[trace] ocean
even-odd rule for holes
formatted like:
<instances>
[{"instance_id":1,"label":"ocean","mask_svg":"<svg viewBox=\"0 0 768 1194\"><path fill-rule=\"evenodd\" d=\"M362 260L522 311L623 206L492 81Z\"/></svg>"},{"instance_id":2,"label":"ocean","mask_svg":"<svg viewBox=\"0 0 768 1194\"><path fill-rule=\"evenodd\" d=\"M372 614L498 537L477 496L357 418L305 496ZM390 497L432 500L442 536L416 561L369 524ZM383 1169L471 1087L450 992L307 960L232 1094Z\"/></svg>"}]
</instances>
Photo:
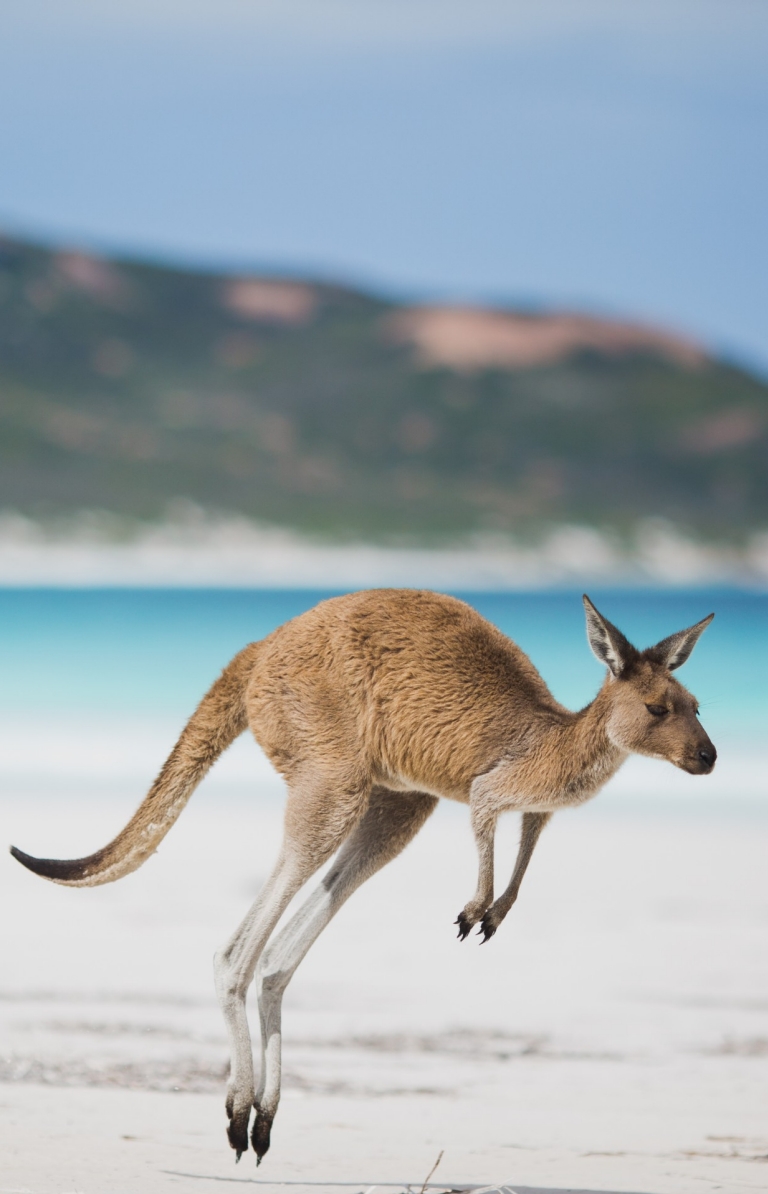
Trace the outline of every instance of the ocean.
<instances>
[{"instance_id":1,"label":"ocean","mask_svg":"<svg viewBox=\"0 0 768 1194\"><path fill-rule=\"evenodd\" d=\"M202 694L236 651L331 594L312 590L176 589L9 589L0 590L0 706L6 730L0 737L0 779L5 787L98 782L112 792L150 781ZM760 796L768 714L768 594L743 590L694 588L669 590L592 590L596 605L641 648L715 611L716 615L679 677L700 699L702 721L721 752L720 773L730 765L740 773L730 797ZM573 709L587 704L599 687L603 671L587 646L580 592L559 590L538 592L459 594L527 651L558 699ZM277 782L255 748L238 745L217 768L229 782L249 783L251 775L270 786ZM669 767L651 763L652 788L679 783Z\"/></svg>"},{"instance_id":2,"label":"ocean","mask_svg":"<svg viewBox=\"0 0 768 1194\"><path fill-rule=\"evenodd\" d=\"M0 706L4 711L35 716L51 712L186 716L223 666L242 647L333 594L312 590L62 589L0 589ZM601 610L641 648L715 611L716 617L680 677L697 692L714 735L719 731L741 738L764 733L768 722L768 593L697 588L689 590L592 591L591 596ZM495 594L457 593L525 649L559 700L576 709L591 699L601 680L601 668L587 647L580 593L558 591Z\"/></svg>"}]
</instances>

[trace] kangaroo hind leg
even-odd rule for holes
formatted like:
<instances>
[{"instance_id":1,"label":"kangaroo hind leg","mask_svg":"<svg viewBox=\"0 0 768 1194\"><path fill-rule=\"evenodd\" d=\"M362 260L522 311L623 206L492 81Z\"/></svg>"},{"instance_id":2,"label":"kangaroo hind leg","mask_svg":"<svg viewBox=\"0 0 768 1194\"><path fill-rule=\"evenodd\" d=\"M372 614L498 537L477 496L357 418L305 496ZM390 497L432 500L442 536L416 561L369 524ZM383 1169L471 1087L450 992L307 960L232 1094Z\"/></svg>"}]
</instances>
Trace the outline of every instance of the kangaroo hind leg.
<instances>
[{"instance_id":1,"label":"kangaroo hind leg","mask_svg":"<svg viewBox=\"0 0 768 1194\"><path fill-rule=\"evenodd\" d=\"M214 959L216 991L225 1021L230 1045L231 1066L226 1105L229 1120L228 1139L238 1158L248 1148L248 1127L255 1096L252 1048L246 1012L246 997L257 963L271 933L293 897L316 870L326 862L349 834L364 812L368 795L367 787L360 782L352 782L349 777L315 775L291 784L286 808L284 841L276 865L255 902L238 928Z\"/></svg>"},{"instance_id":2,"label":"kangaroo hind leg","mask_svg":"<svg viewBox=\"0 0 768 1194\"><path fill-rule=\"evenodd\" d=\"M374 789L365 815L341 849L332 867L319 886L262 954L256 975L262 1040L262 1066L260 1083L256 1098L256 1116L252 1133L252 1143L259 1162L269 1148L271 1128L279 1104L281 1077L281 1010L283 994L295 971L311 946L342 905L360 885L399 853L417 833L437 804L437 798L420 793L395 794L382 789Z\"/></svg>"}]
</instances>

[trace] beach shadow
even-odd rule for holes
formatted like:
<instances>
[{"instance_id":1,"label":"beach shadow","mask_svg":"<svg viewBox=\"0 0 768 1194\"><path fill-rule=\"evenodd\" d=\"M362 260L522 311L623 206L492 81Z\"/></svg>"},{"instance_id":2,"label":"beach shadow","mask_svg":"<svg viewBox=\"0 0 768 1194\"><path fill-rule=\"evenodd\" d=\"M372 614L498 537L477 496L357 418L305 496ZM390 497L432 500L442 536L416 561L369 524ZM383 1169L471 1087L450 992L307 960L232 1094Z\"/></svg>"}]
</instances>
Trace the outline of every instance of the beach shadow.
<instances>
[{"instance_id":1,"label":"beach shadow","mask_svg":"<svg viewBox=\"0 0 768 1194\"><path fill-rule=\"evenodd\" d=\"M588 1189L571 1187L535 1187L507 1184L495 1186L483 1186L467 1184L455 1185L437 1183L409 1182L351 1182L347 1181L337 1182L328 1181L296 1180L283 1181L234 1176L218 1176L176 1171L162 1170L167 1175L207 1181L277 1187L308 1187L327 1190L346 1189L354 1190L359 1194L374 1194L379 1190L396 1190L406 1194L422 1194L426 1191L439 1191L443 1194L650 1194L650 1192Z\"/></svg>"}]
</instances>

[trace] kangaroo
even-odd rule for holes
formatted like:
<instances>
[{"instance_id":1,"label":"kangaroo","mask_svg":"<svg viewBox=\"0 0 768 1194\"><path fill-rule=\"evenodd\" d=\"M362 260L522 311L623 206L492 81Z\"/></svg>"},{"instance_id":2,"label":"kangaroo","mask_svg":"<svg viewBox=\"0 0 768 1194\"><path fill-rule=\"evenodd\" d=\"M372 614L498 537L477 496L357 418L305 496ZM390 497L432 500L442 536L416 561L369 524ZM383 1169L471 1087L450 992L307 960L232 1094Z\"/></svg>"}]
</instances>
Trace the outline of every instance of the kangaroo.
<instances>
[{"instance_id":1,"label":"kangaroo","mask_svg":"<svg viewBox=\"0 0 768 1194\"><path fill-rule=\"evenodd\" d=\"M109 883L137 869L155 850L216 758L248 727L288 786L284 838L276 864L243 922L215 957L215 984L230 1040L231 1068L226 1104L229 1142L239 1158L247 1148L251 1111L256 1108L251 1140L259 1164L267 1150L280 1095L282 996L301 959L347 898L412 840L442 797L468 804L479 858L478 888L456 919L462 941L476 925L484 942L493 936L514 903L538 838L555 811L587 801L614 775L631 752L665 760L695 776L712 772L717 751L699 722L697 700L670 674L684 663L714 614L640 652L584 597L589 645L608 672L595 699L578 713L559 705L522 649L462 601L425 591L379 590L331 598L246 647L230 663L199 704L138 811L112 842L88 857L67 861L34 858L13 847L12 855L36 874L73 887ZM494 835L498 815L511 809L523 813L520 845L511 880L494 900ZM338 855L318 888L268 946L278 920L302 885L338 850ZM257 1090L245 1000L256 974L263 1062Z\"/></svg>"}]
</instances>

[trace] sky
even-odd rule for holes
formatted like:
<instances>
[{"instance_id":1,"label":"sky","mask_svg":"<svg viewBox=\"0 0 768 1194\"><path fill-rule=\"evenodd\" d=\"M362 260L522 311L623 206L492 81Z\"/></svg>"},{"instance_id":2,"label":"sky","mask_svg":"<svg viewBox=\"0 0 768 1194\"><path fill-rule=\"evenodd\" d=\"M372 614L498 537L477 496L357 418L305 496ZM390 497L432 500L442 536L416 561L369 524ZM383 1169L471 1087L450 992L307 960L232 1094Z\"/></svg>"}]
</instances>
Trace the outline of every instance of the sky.
<instances>
[{"instance_id":1,"label":"sky","mask_svg":"<svg viewBox=\"0 0 768 1194\"><path fill-rule=\"evenodd\" d=\"M585 309L668 325L695 336L716 351L768 373L768 4L759 0L303 0L3 0L0 10L0 228L32 237L211 267L259 268L339 279L404 298L490 301Z\"/></svg>"}]
</instances>

